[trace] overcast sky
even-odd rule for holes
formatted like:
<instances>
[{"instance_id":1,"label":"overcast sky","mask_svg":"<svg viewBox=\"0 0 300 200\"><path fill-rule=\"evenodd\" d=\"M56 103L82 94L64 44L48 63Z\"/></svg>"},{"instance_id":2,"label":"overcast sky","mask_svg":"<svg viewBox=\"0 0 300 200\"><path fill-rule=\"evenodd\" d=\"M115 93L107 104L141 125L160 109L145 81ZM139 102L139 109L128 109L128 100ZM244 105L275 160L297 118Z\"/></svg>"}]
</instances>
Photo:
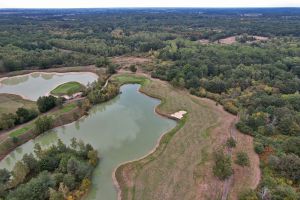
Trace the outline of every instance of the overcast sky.
<instances>
[{"instance_id":1,"label":"overcast sky","mask_svg":"<svg viewBox=\"0 0 300 200\"><path fill-rule=\"evenodd\" d=\"M91 8L114 7L300 7L300 0L179 0L139 0L0 0L0 8Z\"/></svg>"}]
</instances>

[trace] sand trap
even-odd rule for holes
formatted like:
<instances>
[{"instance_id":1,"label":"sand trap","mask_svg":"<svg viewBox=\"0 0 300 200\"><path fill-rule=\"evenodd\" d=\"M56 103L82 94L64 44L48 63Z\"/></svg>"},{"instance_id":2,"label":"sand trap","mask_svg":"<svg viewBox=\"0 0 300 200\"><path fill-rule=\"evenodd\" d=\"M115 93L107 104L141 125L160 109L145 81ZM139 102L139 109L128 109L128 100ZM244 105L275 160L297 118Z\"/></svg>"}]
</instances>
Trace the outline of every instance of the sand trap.
<instances>
[{"instance_id":1,"label":"sand trap","mask_svg":"<svg viewBox=\"0 0 300 200\"><path fill-rule=\"evenodd\" d=\"M171 114L171 116L176 118L179 119L180 119L188 112L184 111L179 111L173 114Z\"/></svg>"}]
</instances>

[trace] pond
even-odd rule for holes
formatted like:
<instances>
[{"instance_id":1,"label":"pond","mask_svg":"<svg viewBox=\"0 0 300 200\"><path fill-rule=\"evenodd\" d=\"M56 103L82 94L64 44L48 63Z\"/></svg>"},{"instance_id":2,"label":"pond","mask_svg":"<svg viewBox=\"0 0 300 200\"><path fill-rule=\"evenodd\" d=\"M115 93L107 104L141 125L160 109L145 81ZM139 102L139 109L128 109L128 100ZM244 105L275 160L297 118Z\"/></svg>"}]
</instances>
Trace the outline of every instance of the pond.
<instances>
[{"instance_id":1,"label":"pond","mask_svg":"<svg viewBox=\"0 0 300 200\"><path fill-rule=\"evenodd\" d=\"M140 85L134 84L121 86L121 95L106 103L95 106L90 110L90 114L86 117L76 122L57 128L46 133L33 140L30 141L19 147L0 162L0 168L4 168L11 169L16 161L21 159L24 154L33 152L34 143L40 143L42 147L46 147L56 142L59 138L66 143L70 145L70 139L74 137L90 144L99 151L101 159L99 164L95 170L93 177L93 184L90 192L86 199L91 200L110 200L117 199L117 194L112 179L113 170L120 164L144 156L154 148L159 138L162 134L176 126L176 122L160 116L154 112L154 108L161 102L159 100L151 98L137 91Z\"/></svg>"},{"instance_id":2,"label":"pond","mask_svg":"<svg viewBox=\"0 0 300 200\"><path fill-rule=\"evenodd\" d=\"M88 85L87 84L97 80L99 78L96 74L88 72L81 72L59 73L48 73L34 72L34 73L23 75L11 77L7 77L0 79L0 93L5 93L16 94L28 99L36 101L40 96L44 96L52 90L57 86L64 83L72 81L76 81L84 85Z\"/></svg>"}]
</instances>

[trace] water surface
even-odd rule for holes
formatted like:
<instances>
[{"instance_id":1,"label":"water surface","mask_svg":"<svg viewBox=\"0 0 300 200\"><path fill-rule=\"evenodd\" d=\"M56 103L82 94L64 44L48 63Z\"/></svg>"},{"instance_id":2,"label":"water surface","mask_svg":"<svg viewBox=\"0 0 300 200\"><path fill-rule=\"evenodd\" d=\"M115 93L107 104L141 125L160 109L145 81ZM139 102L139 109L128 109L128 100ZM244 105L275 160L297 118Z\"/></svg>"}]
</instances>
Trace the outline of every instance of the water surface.
<instances>
[{"instance_id":1,"label":"water surface","mask_svg":"<svg viewBox=\"0 0 300 200\"><path fill-rule=\"evenodd\" d=\"M19 147L4 159L0 164L0 168L12 169L15 162L20 159L26 153L33 152L33 147L35 143L39 143L45 147L57 142L58 138L62 139L65 143L70 144L70 138L75 137L89 143L98 150L101 157L100 162L95 171L93 178L93 186L87 198L89 200L113 200L118 198L112 180L112 172L119 164L130 160L139 158L147 154L155 145L160 136L165 132L175 127L176 123L172 120L164 118L154 113L154 109L161 101L148 97L138 92L139 85L133 84L121 86L122 94L109 102L95 106L90 110L90 115L74 123L61 127L55 129L46 133L35 139L30 141Z\"/></svg>"},{"instance_id":2,"label":"water surface","mask_svg":"<svg viewBox=\"0 0 300 200\"><path fill-rule=\"evenodd\" d=\"M72 81L76 81L84 85L88 85L87 84L97 80L97 75L93 73L87 72L82 72L60 73L48 73L34 72L34 73L23 75L5 78L0 81L0 93L7 93L20 95L26 98L34 101L38 99L38 97L43 96L47 94L57 86L64 83Z\"/></svg>"}]
</instances>

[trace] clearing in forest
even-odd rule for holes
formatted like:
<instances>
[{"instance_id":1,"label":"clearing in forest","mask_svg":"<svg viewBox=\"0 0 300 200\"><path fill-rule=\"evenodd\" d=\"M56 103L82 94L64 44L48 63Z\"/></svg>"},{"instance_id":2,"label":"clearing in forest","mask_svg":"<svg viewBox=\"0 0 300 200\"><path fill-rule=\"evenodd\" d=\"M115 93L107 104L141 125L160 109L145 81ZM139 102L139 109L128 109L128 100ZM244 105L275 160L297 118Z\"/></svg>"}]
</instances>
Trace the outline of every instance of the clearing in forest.
<instances>
[{"instance_id":1,"label":"clearing in forest","mask_svg":"<svg viewBox=\"0 0 300 200\"><path fill-rule=\"evenodd\" d=\"M147 156L137 161L132 161L117 168L115 175L120 187L121 192L119 198L126 200L133 199L154 200L173 200L218 199L221 197L224 183L214 176L212 172L213 162L213 154L214 150L225 147L226 141L230 136L230 130L236 117L224 111L221 106L217 106L215 102L207 99L202 99L191 95L186 91L177 89L165 82L154 79L149 80L144 77L140 80L137 76L121 75L118 80L133 82L135 80L143 85L140 90L147 95L162 99L162 103L157 107L156 111L161 114L168 116L180 110L185 110L187 113L184 118L180 120L176 128L163 136L155 150ZM234 166L234 184L230 186L229 195L232 199L236 199L237 194L247 188L254 188L257 186L260 176L258 157L253 150L253 139L236 132L238 140L236 149L243 149L247 151L250 159L250 167L241 168ZM240 141L245 139L247 137L247 142ZM238 185L242 182L247 184ZM249 177L244 175L249 173ZM232 155L235 156L235 150Z\"/></svg>"}]
</instances>

